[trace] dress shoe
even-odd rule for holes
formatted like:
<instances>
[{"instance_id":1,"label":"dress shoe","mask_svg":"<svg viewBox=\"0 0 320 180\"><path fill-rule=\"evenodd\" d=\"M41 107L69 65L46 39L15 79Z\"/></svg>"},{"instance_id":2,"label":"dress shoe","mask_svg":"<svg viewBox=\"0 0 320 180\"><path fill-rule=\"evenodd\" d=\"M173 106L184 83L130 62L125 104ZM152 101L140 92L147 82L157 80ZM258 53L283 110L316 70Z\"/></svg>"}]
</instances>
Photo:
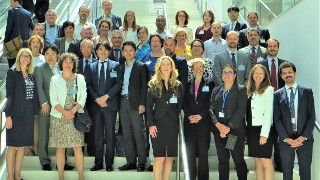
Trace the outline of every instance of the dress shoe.
<instances>
[{"instance_id":1,"label":"dress shoe","mask_svg":"<svg viewBox=\"0 0 320 180\"><path fill-rule=\"evenodd\" d=\"M112 165L108 165L107 167L106 165L106 171L110 172L114 170L113 169Z\"/></svg>"},{"instance_id":2,"label":"dress shoe","mask_svg":"<svg viewBox=\"0 0 320 180\"><path fill-rule=\"evenodd\" d=\"M103 166L101 165L94 165L91 169L90 167L90 171L97 171L103 169Z\"/></svg>"},{"instance_id":3,"label":"dress shoe","mask_svg":"<svg viewBox=\"0 0 320 180\"><path fill-rule=\"evenodd\" d=\"M153 165L151 165L146 169L151 172L153 171Z\"/></svg>"},{"instance_id":4,"label":"dress shoe","mask_svg":"<svg viewBox=\"0 0 320 180\"><path fill-rule=\"evenodd\" d=\"M49 164L44 164L46 165L42 165L42 170L47 171L51 171L52 169L51 165Z\"/></svg>"},{"instance_id":5,"label":"dress shoe","mask_svg":"<svg viewBox=\"0 0 320 180\"><path fill-rule=\"evenodd\" d=\"M64 169L65 170L73 170L74 168L74 166L71 166L67 164L65 164Z\"/></svg>"},{"instance_id":6,"label":"dress shoe","mask_svg":"<svg viewBox=\"0 0 320 180\"><path fill-rule=\"evenodd\" d=\"M128 163L118 168L120 171L130 170L138 168L136 166L136 164L132 163Z\"/></svg>"},{"instance_id":7,"label":"dress shoe","mask_svg":"<svg viewBox=\"0 0 320 180\"><path fill-rule=\"evenodd\" d=\"M137 172L143 172L145 169L145 164L143 163L139 164L138 163Z\"/></svg>"}]
</instances>

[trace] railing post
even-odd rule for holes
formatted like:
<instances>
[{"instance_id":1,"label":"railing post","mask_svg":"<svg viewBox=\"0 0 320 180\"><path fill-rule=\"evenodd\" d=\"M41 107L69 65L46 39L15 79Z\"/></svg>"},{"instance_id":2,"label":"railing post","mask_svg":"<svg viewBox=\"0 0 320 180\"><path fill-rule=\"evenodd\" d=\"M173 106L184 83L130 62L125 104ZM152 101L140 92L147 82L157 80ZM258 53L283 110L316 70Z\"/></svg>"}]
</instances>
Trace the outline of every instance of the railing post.
<instances>
[{"instance_id":1,"label":"railing post","mask_svg":"<svg viewBox=\"0 0 320 180\"><path fill-rule=\"evenodd\" d=\"M177 160L177 165L176 176L176 180L180 180L180 135L181 137L180 133L179 133L178 138L178 146L177 146L178 148L178 152L176 162ZM180 124L179 126L179 132L180 132Z\"/></svg>"}]
</instances>

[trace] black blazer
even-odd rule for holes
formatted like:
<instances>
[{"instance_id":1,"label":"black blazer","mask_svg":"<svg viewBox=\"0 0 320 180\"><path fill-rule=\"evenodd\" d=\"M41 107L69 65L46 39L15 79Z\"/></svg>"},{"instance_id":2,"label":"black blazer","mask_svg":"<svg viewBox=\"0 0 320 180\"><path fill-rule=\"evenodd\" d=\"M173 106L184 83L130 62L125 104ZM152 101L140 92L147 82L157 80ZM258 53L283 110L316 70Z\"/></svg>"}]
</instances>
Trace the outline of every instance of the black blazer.
<instances>
[{"instance_id":1,"label":"black blazer","mask_svg":"<svg viewBox=\"0 0 320 180\"><path fill-rule=\"evenodd\" d=\"M147 93L147 86L148 72L146 64L142 63L143 62L134 61L134 62L129 79L129 85L128 89L129 95L129 102L132 109L138 109L139 105L146 105ZM120 70L122 74L122 82L124 82L125 64L124 64L120 66Z\"/></svg>"},{"instance_id":2,"label":"black blazer","mask_svg":"<svg viewBox=\"0 0 320 180\"><path fill-rule=\"evenodd\" d=\"M68 49L67 52L69 52L73 53L78 56L78 59L82 59L83 57L83 55L80 49L80 44L82 40L78 41L77 41L70 44Z\"/></svg>"},{"instance_id":3,"label":"black blazer","mask_svg":"<svg viewBox=\"0 0 320 180\"><path fill-rule=\"evenodd\" d=\"M237 83L234 83L229 92L226 98L226 100L224 110L224 118L220 118L218 113L222 111L222 105L223 101L222 99L224 87L223 85L218 87L214 88L211 96L210 105L210 110L209 110L212 122L212 123L219 122L230 127L231 129L240 128L244 128L244 130L246 126L245 123L245 118L247 106L247 94L246 87Z\"/></svg>"},{"instance_id":4,"label":"black blazer","mask_svg":"<svg viewBox=\"0 0 320 180\"><path fill-rule=\"evenodd\" d=\"M6 95L7 101L6 106L4 110L7 117L11 116L16 117L23 117L24 115L24 107L26 103L26 86L24 78L22 72L15 69L9 69L7 73L6 82ZM38 101L39 101L37 88L36 81L34 75L31 75L33 79L35 84L34 89L34 98L33 96L34 112L36 116L38 113L39 106Z\"/></svg>"},{"instance_id":5,"label":"black blazer","mask_svg":"<svg viewBox=\"0 0 320 180\"><path fill-rule=\"evenodd\" d=\"M296 98L298 98L297 129L297 135L305 137L309 140L313 140L313 131L315 124L315 114L314 99L312 89L304 87L298 85L298 94ZM284 87L275 92L274 101L274 121L277 131L279 135L280 141L282 141L287 138L292 138L293 129L291 123L291 116L289 108L289 104L285 87Z\"/></svg>"},{"instance_id":6,"label":"black blazer","mask_svg":"<svg viewBox=\"0 0 320 180\"><path fill-rule=\"evenodd\" d=\"M228 24L222 27L222 31L221 36L223 39L226 39L226 36L230 29L231 24L232 23ZM247 25L244 23L240 23L237 21L236 25L234 29L234 30L238 32L242 30L247 28Z\"/></svg>"},{"instance_id":7,"label":"black blazer","mask_svg":"<svg viewBox=\"0 0 320 180\"><path fill-rule=\"evenodd\" d=\"M184 105L183 105L185 117L184 123L186 124L190 124L188 117L191 115L194 115L199 114L202 118L198 124L199 124L207 126L211 125L210 120L209 110L210 106L210 98L212 90L214 86L214 83L207 84L206 85L204 80L202 77L202 80L200 84L198 92L197 99L195 99L195 89L194 91L195 84L195 80L193 79L186 85L184 101ZM207 92L203 92L202 89L205 85L209 86L209 91Z\"/></svg>"},{"instance_id":8,"label":"black blazer","mask_svg":"<svg viewBox=\"0 0 320 180\"><path fill-rule=\"evenodd\" d=\"M188 67L186 59L184 59L180 57L175 54L170 58L172 58L175 64L175 66L179 73L179 78L178 76L179 81L183 84L183 87L184 85L185 87L188 82Z\"/></svg>"},{"instance_id":9,"label":"black blazer","mask_svg":"<svg viewBox=\"0 0 320 180\"><path fill-rule=\"evenodd\" d=\"M263 27L258 27L259 32L260 30L260 34L261 40L260 38L259 45L265 47L266 47L266 42L269 38L270 40L270 34L268 30L269 29L261 28ZM244 29L239 32L239 38L238 47L241 48L248 46L249 44L247 37L247 35L248 29Z\"/></svg>"},{"instance_id":10,"label":"black blazer","mask_svg":"<svg viewBox=\"0 0 320 180\"><path fill-rule=\"evenodd\" d=\"M170 102L170 98L174 95L173 89L174 88L169 85L168 91L167 91L163 81L162 96L158 98L155 94L155 87L150 87L148 91L147 97L146 110L146 114L148 125L148 127L156 125L155 121L160 119L164 117L167 113L169 116L175 118L171 120L175 120L177 124L179 120L179 114L181 110L183 103L184 94L183 93L183 87L181 83L177 88L178 92L177 102L179 103L174 104L168 103Z\"/></svg>"},{"instance_id":11,"label":"black blazer","mask_svg":"<svg viewBox=\"0 0 320 180\"><path fill-rule=\"evenodd\" d=\"M85 72L83 70L83 65L84 59L82 58L83 59L79 59L78 62L78 68L77 73L80 74L85 75ZM98 60L92 57L92 63L99 61Z\"/></svg>"},{"instance_id":12,"label":"black blazer","mask_svg":"<svg viewBox=\"0 0 320 180\"><path fill-rule=\"evenodd\" d=\"M58 33L57 38L60 38L64 36L64 30L62 29L62 25L60 25L56 24L57 31ZM46 30L46 23L44 22L43 24L45 28L45 32L48 32ZM44 37L46 37L46 33L44 35Z\"/></svg>"},{"instance_id":13,"label":"black blazer","mask_svg":"<svg viewBox=\"0 0 320 180\"><path fill-rule=\"evenodd\" d=\"M120 54L119 61L120 65L123 65L124 64L126 60L124 56L122 54L122 50L120 47L119 51L120 49ZM114 52L114 48L112 47L110 51L109 56L108 58L114 61L116 61L115 58Z\"/></svg>"},{"instance_id":14,"label":"black blazer","mask_svg":"<svg viewBox=\"0 0 320 180\"><path fill-rule=\"evenodd\" d=\"M120 73L119 68L119 63L111 60L108 60L107 67L105 85L105 93L103 94L108 94L109 98L107 101L108 108L115 111L118 110L119 105L119 96L118 94L121 89L122 85L122 73ZM101 72L98 72L98 65L99 61L96 62L92 63L91 62L89 72L85 75L87 85L87 89L91 97L95 100L102 95L97 94L98 90L99 76L97 75ZM111 71L116 71L117 73L117 77L111 77L110 74ZM96 110L100 109L100 105L99 107L97 103L94 103L94 108L92 108Z\"/></svg>"},{"instance_id":15,"label":"black blazer","mask_svg":"<svg viewBox=\"0 0 320 180\"><path fill-rule=\"evenodd\" d=\"M278 89L279 89L285 86L285 83L283 79L281 78L280 73L280 68L278 71ZM258 62L257 63L257 64L261 64L265 66L268 72L270 79L271 77L270 70L271 72L270 68L269 70L268 59L265 59L265 60ZM286 60L280 59L278 57L278 67L280 67L280 65L284 62L286 62ZM271 79L270 80L271 82Z\"/></svg>"}]
</instances>

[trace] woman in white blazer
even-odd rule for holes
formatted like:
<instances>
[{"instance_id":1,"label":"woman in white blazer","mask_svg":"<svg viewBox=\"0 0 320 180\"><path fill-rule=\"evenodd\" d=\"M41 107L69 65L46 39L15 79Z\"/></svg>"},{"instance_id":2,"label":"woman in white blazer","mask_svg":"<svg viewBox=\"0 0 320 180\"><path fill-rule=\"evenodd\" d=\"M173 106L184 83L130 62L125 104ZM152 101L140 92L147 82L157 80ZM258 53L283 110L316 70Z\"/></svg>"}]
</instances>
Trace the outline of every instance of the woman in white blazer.
<instances>
[{"instance_id":1,"label":"woman in white blazer","mask_svg":"<svg viewBox=\"0 0 320 180\"><path fill-rule=\"evenodd\" d=\"M65 152L65 148L73 147L76 165L80 180L84 180L83 169L83 157L82 146L84 146L84 133L77 131L74 127L74 118L76 112L83 112L83 108L85 104L87 96L85 78L81 75L76 73L78 60L75 54L69 53L65 53L60 56L58 64L63 73L52 77L50 84L50 100L51 104L49 136L49 147L56 147L56 152L57 164L59 176L59 180L64 180ZM77 94L77 98L75 101L75 94Z\"/></svg>"},{"instance_id":2,"label":"woman in white blazer","mask_svg":"<svg viewBox=\"0 0 320 180\"><path fill-rule=\"evenodd\" d=\"M272 180L274 175L274 170L272 160L271 158L273 145L271 136L270 131L273 119L273 104L274 90L271 85L269 76L267 70L262 64L257 64L252 67L250 74L249 79L247 86L248 101L247 106L247 114L246 118L247 122L247 138L249 153L249 157L254 157L256 165L256 179Z\"/></svg>"}]
</instances>

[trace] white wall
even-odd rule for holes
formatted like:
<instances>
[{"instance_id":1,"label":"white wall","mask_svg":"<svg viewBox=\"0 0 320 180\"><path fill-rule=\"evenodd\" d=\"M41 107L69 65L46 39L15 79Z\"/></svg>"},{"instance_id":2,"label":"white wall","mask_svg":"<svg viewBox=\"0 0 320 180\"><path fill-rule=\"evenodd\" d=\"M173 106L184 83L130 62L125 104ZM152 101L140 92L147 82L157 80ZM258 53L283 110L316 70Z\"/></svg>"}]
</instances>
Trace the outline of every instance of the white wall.
<instances>
[{"instance_id":1,"label":"white wall","mask_svg":"<svg viewBox=\"0 0 320 180\"><path fill-rule=\"evenodd\" d=\"M280 42L280 48L279 57L291 61L296 65L298 74L297 79L298 84L313 88L317 117L319 117L319 107L320 103L319 90L320 73L319 58L320 48L319 43L320 39L319 34L320 31L319 14L320 9L318 0L303 0L286 13L276 19L267 27L270 31L271 37L278 39ZM320 179L320 173L319 169L320 165L320 136L316 129L314 130L315 140L313 151L313 158L312 171L313 179ZM318 118L318 122L320 122Z\"/></svg>"}]
</instances>

